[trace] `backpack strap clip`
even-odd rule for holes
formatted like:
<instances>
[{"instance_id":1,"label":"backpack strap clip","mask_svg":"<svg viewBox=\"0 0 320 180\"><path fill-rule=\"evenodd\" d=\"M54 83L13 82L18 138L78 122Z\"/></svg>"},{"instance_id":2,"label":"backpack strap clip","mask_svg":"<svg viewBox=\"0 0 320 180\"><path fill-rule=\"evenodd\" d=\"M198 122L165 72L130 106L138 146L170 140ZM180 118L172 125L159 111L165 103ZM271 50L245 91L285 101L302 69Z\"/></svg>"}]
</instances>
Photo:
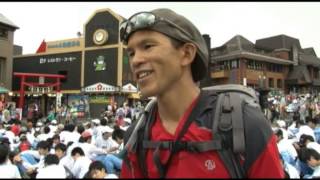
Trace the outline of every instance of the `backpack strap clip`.
<instances>
[{"instance_id":1,"label":"backpack strap clip","mask_svg":"<svg viewBox=\"0 0 320 180\"><path fill-rule=\"evenodd\" d=\"M228 93L223 93L218 96L222 96L221 98L222 102L221 107L221 116L219 125L219 129L224 132L226 132L232 129L232 115L233 107L230 101L230 94Z\"/></svg>"}]
</instances>

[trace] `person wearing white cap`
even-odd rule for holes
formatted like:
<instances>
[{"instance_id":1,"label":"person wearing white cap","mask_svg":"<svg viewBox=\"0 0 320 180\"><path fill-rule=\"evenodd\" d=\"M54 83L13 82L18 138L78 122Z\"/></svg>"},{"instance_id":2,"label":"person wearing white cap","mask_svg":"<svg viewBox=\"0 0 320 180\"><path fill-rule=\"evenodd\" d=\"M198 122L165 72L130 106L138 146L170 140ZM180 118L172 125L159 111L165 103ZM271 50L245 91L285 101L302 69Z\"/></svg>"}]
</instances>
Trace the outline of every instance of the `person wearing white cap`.
<instances>
[{"instance_id":1,"label":"person wearing white cap","mask_svg":"<svg viewBox=\"0 0 320 180\"><path fill-rule=\"evenodd\" d=\"M95 145L100 148L106 149L107 152L112 152L118 149L119 145L113 140L111 136L112 136L113 129L108 126L105 126L101 129L102 137L100 137L96 140Z\"/></svg>"},{"instance_id":2,"label":"person wearing white cap","mask_svg":"<svg viewBox=\"0 0 320 180\"><path fill-rule=\"evenodd\" d=\"M100 119L93 119L91 120L92 124L92 129L91 127L92 131L92 135L93 135L92 141L95 142L99 136L99 128L98 128L100 125Z\"/></svg>"},{"instance_id":3,"label":"person wearing white cap","mask_svg":"<svg viewBox=\"0 0 320 180\"><path fill-rule=\"evenodd\" d=\"M49 128L50 127L51 132L54 133L56 132L58 127L57 126L57 121L58 120L54 119L50 122Z\"/></svg>"}]
</instances>

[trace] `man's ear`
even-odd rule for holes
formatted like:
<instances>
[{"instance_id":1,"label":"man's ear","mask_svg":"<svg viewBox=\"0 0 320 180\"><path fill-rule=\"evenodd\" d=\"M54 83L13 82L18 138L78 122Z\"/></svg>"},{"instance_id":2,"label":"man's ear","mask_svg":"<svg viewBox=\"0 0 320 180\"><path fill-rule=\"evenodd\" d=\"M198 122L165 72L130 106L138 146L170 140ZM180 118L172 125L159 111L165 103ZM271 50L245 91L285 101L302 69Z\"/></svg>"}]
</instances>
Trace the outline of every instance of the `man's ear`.
<instances>
[{"instance_id":1,"label":"man's ear","mask_svg":"<svg viewBox=\"0 0 320 180\"><path fill-rule=\"evenodd\" d=\"M195 46L193 43L185 43L182 47L183 53L184 51L183 56L183 60L181 62L182 65L187 65L192 63L195 58L197 50L196 44Z\"/></svg>"}]
</instances>

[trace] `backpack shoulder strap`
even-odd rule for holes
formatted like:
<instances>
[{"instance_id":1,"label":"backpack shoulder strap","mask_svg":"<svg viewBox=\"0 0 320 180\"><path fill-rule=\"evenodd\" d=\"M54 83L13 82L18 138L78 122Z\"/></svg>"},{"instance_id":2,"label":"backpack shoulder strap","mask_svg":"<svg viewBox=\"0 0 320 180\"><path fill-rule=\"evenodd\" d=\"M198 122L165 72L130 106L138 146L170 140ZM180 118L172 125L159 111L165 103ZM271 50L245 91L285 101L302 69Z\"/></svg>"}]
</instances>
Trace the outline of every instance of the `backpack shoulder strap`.
<instances>
[{"instance_id":1,"label":"backpack shoulder strap","mask_svg":"<svg viewBox=\"0 0 320 180\"><path fill-rule=\"evenodd\" d=\"M238 158L235 153L244 152L245 148L244 130L243 126L242 109L242 102L241 98L239 94L235 93L222 92L218 95L214 117L212 125L212 133L213 139L221 140L223 147L217 151L220 157L223 161L232 179L233 178L243 178L245 174ZM232 135L230 134L232 129Z\"/></svg>"},{"instance_id":2,"label":"backpack shoulder strap","mask_svg":"<svg viewBox=\"0 0 320 180\"><path fill-rule=\"evenodd\" d=\"M232 125L233 145L233 149L234 153L244 153L245 151L245 146L244 125L242 109L243 105L244 105L242 100L239 94L235 93L230 93L229 97L230 103L233 108L233 110L231 114L232 120Z\"/></svg>"}]
</instances>

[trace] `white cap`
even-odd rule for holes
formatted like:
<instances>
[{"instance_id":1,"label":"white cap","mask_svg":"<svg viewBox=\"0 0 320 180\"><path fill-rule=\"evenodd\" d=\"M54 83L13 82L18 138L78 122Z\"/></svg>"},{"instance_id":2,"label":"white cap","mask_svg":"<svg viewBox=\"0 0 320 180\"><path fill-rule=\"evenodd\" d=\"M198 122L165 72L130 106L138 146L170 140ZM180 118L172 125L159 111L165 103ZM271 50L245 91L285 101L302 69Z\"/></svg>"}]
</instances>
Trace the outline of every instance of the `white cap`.
<instances>
[{"instance_id":1,"label":"white cap","mask_svg":"<svg viewBox=\"0 0 320 180\"><path fill-rule=\"evenodd\" d=\"M57 124L57 119L56 121L55 119L51 121L51 124Z\"/></svg>"},{"instance_id":2,"label":"white cap","mask_svg":"<svg viewBox=\"0 0 320 180\"><path fill-rule=\"evenodd\" d=\"M278 120L277 123L279 127L284 128L286 127L286 122L282 120Z\"/></svg>"},{"instance_id":3,"label":"white cap","mask_svg":"<svg viewBox=\"0 0 320 180\"><path fill-rule=\"evenodd\" d=\"M131 124L132 120L129 118L124 118L124 121L130 124Z\"/></svg>"},{"instance_id":4,"label":"white cap","mask_svg":"<svg viewBox=\"0 0 320 180\"><path fill-rule=\"evenodd\" d=\"M113 131L113 129L108 126L104 126L101 130L101 132L102 134L108 132L108 133L112 133Z\"/></svg>"},{"instance_id":5,"label":"white cap","mask_svg":"<svg viewBox=\"0 0 320 180\"><path fill-rule=\"evenodd\" d=\"M36 126L38 127L43 126L43 123L41 122L37 122Z\"/></svg>"},{"instance_id":6,"label":"white cap","mask_svg":"<svg viewBox=\"0 0 320 180\"><path fill-rule=\"evenodd\" d=\"M130 127L128 126L120 126L120 129L124 131L125 131Z\"/></svg>"},{"instance_id":7,"label":"white cap","mask_svg":"<svg viewBox=\"0 0 320 180\"><path fill-rule=\"evenodd\" d=\"M96 124L100 124L100 119L93 119L92 122Z\"/></svg>"}]
</instances>

